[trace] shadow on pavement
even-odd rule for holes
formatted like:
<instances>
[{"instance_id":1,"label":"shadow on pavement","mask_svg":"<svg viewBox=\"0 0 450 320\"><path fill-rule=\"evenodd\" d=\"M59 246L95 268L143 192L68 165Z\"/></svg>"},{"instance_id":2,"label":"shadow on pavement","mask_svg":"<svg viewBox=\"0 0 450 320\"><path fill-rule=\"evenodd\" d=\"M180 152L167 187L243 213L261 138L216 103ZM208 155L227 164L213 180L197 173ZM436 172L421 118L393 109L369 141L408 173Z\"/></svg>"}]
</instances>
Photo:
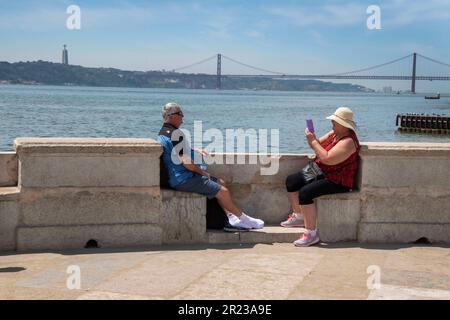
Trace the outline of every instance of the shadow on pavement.
<instances>
[{"instance_id":1,"label":"shadow on pavement","mask_svg":"<svg viewBox=\"0 0 450 320\"><path fill-rule=\"evenodd\" d=\"M140 247L114 248L85 248L75 249L53 250L34 250L15 252L12 251L0 253L0 256L8 256L22 254L30 254L51 253L65 255L105 254L118 253L146 252L165 251L192 251L213 249L218 250L244 249L253 248L256 244L243 244L236 243L232 244L176 244ZM271 243L266 245L272 245Z\"/></svg>"},{"instance_id":2,"label":"shadow on pavement","mask_svg":"<svg viewBox=\"0 0 450 320\"><path fill-rule=\"evenodd\" d=\"M328 249L334 249L357 248L363 249L384 250L396 250L400 249L421 247L430 248L450 248L450 244L442 243L434 243L436 244L428 243L368 243L348 242L326 243L321 242L317 247Z\"/></svg>"},{"instance_id":3,"label":"shadow on pavement","mask_svg":"<svg viewBox=\"0 0 450 320\"><path fill-rule=\"evenodd\" d=\"M19 267L6 267L4 268L0 268L0 273L15 273L19 272L27 270L25 269L27 268Z\"/></svg>"},{"instance_id":4,"label":"shadow on pavement","mask_svg":"<svg viewBox=\"0 0 450 320\"><path fill-rule=\"evenodd\" d=\"M30 254L51 253L65 255L107 254L116 253L151 252L184 251L193 251L213 249L216 250L249 249L259 244L268 245L274 245L275 243L234 243L232 244L169 244L152 246L140 247L114 248L89 247L77 249L51 250L38 250L15 252L6 252L0 253L0 257L21 254ZM306 248L298 248L299 251L303 250L307 250L311 248L322 249L343 249L354 248L374 250L396 250L408 248L415 248L419 247L428 248L450 248L450 244L442 243L391 243L387 244L383 243L369 243L347 242L328 243L322 242L312 247ZM290 243L276 243L290 245L294 246ZM2 271L5 272L15 272L13 271Z\"/></svg>"}]
</instances>

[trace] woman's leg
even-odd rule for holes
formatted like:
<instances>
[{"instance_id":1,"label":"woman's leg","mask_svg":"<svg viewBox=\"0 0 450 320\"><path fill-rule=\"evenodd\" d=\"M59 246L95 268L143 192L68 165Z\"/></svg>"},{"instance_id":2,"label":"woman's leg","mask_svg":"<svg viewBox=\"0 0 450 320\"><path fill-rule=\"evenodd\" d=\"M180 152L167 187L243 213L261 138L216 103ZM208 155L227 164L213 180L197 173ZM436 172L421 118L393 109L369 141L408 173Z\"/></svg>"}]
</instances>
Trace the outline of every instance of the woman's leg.
<instances>
[{"instance_id":1,"label":"woman's leg","mask_svg":"<svg viewBox=\"0 0 450 320\"><path fill-rule=\"evenodd\" d=\"M301 208L299 202L299 193L298 191L296 192L289 192L288 195L289 200L292 210L292 212L299 213L301 212Z\"/></svg>"},{"instance_id":2,"label":"woman's leg","mask_svg":"<svg viewBox=\"0 0 450 320\"><path fill-rule=\"evenodd\" d=\"M303 176L300 172L288 176L286 179L286 188L288 192L288 197L292 210L292 212L298 213L302 212L299 204L299 192L298 192L302 187L306 185L306 183L304 180Z\"/></svg>"},{"instance_id":3,"label":"woman's leg","mask_svg":"<svg viewBox=\"0 0 450 320\"><path fill-rule=\"evenodd\" d=\"M314 202L313 204L307 205L302 205L301 207L305 225L305 228L309 230L316 230L317 228L317 215L316 206Z\"/></svg>"},{"instance_id":4,"label":"woman's leg","mask_svg":"<svg viewBox=\"0 0 450 320\"><path fill-rule=\"evenodd\" d=\"M334 183L326 179L321 179L323 180L316 181L305 186L300 190L299 194L299 198L302 211L305 223L305 228L309 230L316 230L317 226L317 213L316 206L314 202L314 199L320 196L328 194L333 194L338 193L347 192L351 189Z\"/></svg>"}]
</instances>

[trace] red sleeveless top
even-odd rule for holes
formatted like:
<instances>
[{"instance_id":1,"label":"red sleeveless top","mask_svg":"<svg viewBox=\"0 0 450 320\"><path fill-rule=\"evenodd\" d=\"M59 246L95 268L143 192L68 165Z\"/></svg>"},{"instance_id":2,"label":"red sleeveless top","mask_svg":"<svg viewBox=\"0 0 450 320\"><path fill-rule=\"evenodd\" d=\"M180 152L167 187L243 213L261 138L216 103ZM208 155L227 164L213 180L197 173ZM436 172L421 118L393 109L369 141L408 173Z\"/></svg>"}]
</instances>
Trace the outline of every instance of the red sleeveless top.
<instances>
[{"instance_id":1,"label":"red sleeveless top","mask_svg":"<svg viewBox=\"0 0 450 320\"><path fill-rule=\"evenodd\" d=\"M355 132L352 129L349 134L337 141L333 142L335 135L333 132L327 138L321 145L326 151L331 150L339 141L345 139L350 138L355 142L356 151L351 155L347 159L340 163L335 165L329 165L323 164L318 158L316 162L320 167L323 171L326 178L334 183L342 185L346 187L353 188L354 182L358 167L358 156L360 148L360 144Z\"/></svg>"}]
</instances>

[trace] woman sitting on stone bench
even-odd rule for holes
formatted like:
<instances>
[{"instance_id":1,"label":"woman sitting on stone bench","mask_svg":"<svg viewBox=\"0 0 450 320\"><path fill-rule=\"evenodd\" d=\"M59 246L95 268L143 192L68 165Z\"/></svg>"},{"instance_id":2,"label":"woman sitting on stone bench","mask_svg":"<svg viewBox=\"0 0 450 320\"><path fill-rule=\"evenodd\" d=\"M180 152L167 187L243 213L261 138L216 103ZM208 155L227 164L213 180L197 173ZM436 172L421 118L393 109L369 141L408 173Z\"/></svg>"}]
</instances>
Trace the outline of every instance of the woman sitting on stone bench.
<instances>
[{"instance_id":1,"label":"woman sitting on stone bench","mask_svg":"<svg viewBox=\"0 0 450 320\"><path fill-rule=\"evenodd\" d=\"M328 117L332 123L332 130L320 138L316 138L315 134L306 128L305 133L309 145L315 153L315 161L325 174L317 180L309 183L306 182L302 172L290 175L286 178L286 186L288 193L289 199L292 209L292 213L287 220L280 224L284 227L306 227L306 232L302 233L300 238L293 243L297 246L309 246L318 243L320 240L317 231L316 221L317 219L317 213L314 199L322 195L347 192L351 191L354 185L357 170L360 145L355 132L356 125L353 121L353 113L348 107L341 107L336 110L334 114Z\"/></svg>"}]
</instances>

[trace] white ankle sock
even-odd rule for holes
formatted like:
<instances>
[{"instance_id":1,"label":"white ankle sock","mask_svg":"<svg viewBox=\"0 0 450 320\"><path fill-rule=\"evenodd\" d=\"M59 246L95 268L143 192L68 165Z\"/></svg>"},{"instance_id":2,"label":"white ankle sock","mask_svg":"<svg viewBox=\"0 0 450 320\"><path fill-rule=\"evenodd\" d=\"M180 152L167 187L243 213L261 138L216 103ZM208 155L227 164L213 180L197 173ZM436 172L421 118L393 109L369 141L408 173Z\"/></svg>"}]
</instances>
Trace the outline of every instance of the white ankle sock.
<instances>
[{"instance_id":1,"label":"white ankle sock","mask_svg":"<svg viewBox=\"0 0 450 320\"><path fill-rule=\"evenodd\" d=\"M317 229L311 230L313 229L305 229L307 230L307 234L308 233L313 237L315 237L317 232Z\"/></svg>"},{"instance_id":2,"label":"white ankle sock","mask_svg":"<svg viewBox=\"0 0 450 320\"><path fill-rule=\"evenodd\" d=\"M228 220L231 225L233 225L237 224L240 220L237 216L232 213L228 212L227 214Z\"/></svg>"},{"instance_id":3,"label":"white ankle sock","mask_svg":"<svg viewBox=\"0 0 450 320\"><path fill-rule=\"evenodd\" d=\"M253 220L259 220L257 219L245 214L246 213L242 212L240 217L238 218L241 220L249 221L251 220L255 221Z\"/></svg>"}]
</instances>

